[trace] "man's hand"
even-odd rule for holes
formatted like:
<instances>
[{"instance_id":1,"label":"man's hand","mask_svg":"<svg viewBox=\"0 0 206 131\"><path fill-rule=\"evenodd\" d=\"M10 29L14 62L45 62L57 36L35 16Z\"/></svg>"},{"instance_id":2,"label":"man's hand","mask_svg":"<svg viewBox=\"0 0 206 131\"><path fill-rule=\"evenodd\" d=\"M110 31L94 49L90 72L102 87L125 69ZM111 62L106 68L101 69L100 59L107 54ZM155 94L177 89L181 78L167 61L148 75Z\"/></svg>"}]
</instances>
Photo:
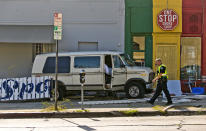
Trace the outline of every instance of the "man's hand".
<instances>
[{"instance_id":1,"label":"man's hand","mask_svg":"<svg viewBox=\"0 0 206 131\"><path fill-rule=\"evenodd\" d=\"M151 81L154 83L157 81L154 79Z\"/></svg>"}]
</instances>

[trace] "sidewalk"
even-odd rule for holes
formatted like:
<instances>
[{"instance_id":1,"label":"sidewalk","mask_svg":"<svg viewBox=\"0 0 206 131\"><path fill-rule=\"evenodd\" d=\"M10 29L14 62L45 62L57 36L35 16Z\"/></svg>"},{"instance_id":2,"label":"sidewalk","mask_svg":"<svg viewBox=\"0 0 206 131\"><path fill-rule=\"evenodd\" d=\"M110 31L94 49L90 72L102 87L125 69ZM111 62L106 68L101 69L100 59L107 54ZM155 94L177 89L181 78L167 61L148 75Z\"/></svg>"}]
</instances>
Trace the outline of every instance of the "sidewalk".
<instances>
[{"instance_id":1,"label":"sidewalk","mask_svg":"<svg viewBox=\"0 0 206 131\"><path fill-rule=\"evenodd\" d=\"M167 115L201 115L206 114L206 96L183 96L179 97L173 98L174 105L168 107L163 105L167 102L163 99L156 102L154 106L146 103L147 98L141 99L118 100L95 101L86 101L84 104L85 111L81 110L81 104L77 101L72 101L72 107L70 102L65 104L67 109L59 112L51 111L44 111L44 107L41 102L29 102L7 103L0 103L0 118L44 118L42 117L50 118L65 117L69 118L96 117L113 117L136 116L144 116ZM52 103L51 101L47 103Z\"/></svg>"}]
</instances>

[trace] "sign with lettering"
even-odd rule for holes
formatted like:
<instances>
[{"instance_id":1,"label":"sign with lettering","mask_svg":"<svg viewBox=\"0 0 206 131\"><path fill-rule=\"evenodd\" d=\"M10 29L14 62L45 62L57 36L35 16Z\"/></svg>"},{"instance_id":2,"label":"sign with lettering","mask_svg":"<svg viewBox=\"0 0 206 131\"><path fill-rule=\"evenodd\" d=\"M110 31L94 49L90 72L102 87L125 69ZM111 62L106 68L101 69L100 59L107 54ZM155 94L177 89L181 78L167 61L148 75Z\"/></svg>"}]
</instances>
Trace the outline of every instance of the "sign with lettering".
<instances>
[{"instance_id":1,"label":"sign with lettering","mask_svg":"<svg viewBox=\"0 0 206 131\"><path fill-rule=\"evenodd\" d=\"M158 14L157 19L157 23L162 30L174 30L174 29L178 24L178 15L174 10L170 9L165 9L163 10Z\"/></svg>"},{"instance_id":2,"label":"sign with lettering","mask_svg":"<svg viewBox=\"0 0 206 131\"><path fill-rule=\"evenodd\" d=\"M62 38L62 13L54 13L54 39L57 40L61 40Z\"/></svg>"},{"instance_id":3,"label":"sign with lettering","mask_svg":"<svg viewBox=\"0 0 206 131\"><path fill-rule=\"evenodd\" d=\"M28 77L26 78L16 78L0 79L0 101L20 100L26 100L37 99L46 98L50 98L50 93L51 87L50 82L51 84L51 79L48 77Z\"/></svg>"}]
</instances>

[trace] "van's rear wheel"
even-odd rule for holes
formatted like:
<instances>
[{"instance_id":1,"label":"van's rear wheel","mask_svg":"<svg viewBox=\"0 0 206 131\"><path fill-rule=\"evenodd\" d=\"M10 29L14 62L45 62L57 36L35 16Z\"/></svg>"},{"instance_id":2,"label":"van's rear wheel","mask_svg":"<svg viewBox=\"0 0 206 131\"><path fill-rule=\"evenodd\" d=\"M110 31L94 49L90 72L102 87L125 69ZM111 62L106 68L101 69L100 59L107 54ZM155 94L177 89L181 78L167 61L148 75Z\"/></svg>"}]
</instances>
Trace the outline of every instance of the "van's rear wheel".
<instances>
[{"instance_id":1,"label":"van's rear wheel","mask_svg":"<svg viewBox=\"0 0 206 131\"><path fill-rule=\"evenodd\" d=\"M144 87L140 84L136 82L132 82L127 85L126 86L126 93L128 98L143 98L145 93L145 91Z\"/></svg>"}]
</instances>

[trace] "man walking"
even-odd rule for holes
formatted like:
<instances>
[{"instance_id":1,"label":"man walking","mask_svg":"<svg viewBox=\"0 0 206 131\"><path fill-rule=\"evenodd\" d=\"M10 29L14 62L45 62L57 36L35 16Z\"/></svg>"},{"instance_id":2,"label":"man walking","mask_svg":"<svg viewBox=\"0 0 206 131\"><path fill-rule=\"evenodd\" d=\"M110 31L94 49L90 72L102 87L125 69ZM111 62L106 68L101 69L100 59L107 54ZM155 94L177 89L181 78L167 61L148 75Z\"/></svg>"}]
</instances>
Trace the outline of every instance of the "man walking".
<instances>
[{"instance_id":1,"label":"man walking","mask_svg":"<svg viewBox=\"0 0 206 131\"><path fill-rule=\"evenodd\" d=\"M151 104L155 104L154 103L157 97L161 94L162 91L162 89L165 94L167 98L167 102L168 101L166 105L171 105L172 103L171 97L167 88L167 80L168 78L166 66L163 64L162 63L161 59L159 58L155 60L155 65L159 66L158 67L157 72L157 77L155 77L152 81L154 84L157 80L158 81L157 86L155 93L152 98L148 101L147 102Z\"/></svg>"}]
</instances>

